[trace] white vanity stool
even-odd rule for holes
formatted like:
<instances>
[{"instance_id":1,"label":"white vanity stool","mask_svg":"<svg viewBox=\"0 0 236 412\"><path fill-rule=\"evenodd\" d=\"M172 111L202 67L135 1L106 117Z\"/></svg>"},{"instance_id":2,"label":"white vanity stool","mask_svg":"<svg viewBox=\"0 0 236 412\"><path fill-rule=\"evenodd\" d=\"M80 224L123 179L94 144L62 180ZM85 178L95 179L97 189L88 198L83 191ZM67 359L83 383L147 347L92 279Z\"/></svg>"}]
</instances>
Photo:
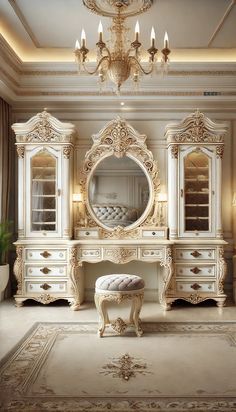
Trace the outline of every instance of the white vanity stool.
<instances>
[{"instance_id":1,"label":"white vanity stool","mask_svg":"<svg viewBox=\"0 0 236 412\"><path fill-rule=\"evenodd\" d=\"M141 310L144 293L144 282L142 278L136 275L124 274L112 274L100 277L96 280L95 290L95 303L100 317L99 336L102 337L107 325L111 325L115 331L121 334L124 332L128 325L132 325L135 327L136 335L140 337L143 333L139 316ZM131 309L128 323L123 321L120 317L113 322L110 321L108 315L106 305L106 301L113 301L119 303L125 300L131 300Z\"/></svg>"}]
</instances>

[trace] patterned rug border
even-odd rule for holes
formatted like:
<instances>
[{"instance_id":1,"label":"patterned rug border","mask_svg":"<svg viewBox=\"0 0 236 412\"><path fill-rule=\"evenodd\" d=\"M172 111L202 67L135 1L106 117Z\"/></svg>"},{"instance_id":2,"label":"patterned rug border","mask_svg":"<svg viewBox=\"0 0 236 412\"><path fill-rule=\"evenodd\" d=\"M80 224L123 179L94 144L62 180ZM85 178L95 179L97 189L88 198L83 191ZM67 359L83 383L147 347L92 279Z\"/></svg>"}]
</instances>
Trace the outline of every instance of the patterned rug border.
<instances>
[{"instance_id":1,"label":"patterned rug border","mask_svg":"<svg viewBox=\"0 0 236 412\"><path fill-rule=\"evenodd\" d=\"M228 396L230 397L215 396L187 397L155 396L147 398L145 397L111 397L82 397L50 396L43 399L26 395L19 399L16 398L6 404L0 402L0 410L3 412L53 412L100 412L104 411L121 412L148 412L152 411L157 412L191 412L189 411L200 412L216 411L221 412L236 412L236 397ZM226 331L230 337L230 344L236 347L236 321L203 321L158 322L141 322L145 333L150 333L173 334L182 332L186 334L190 332L198 334L209 332L210 333L221 333L225 336ZM11 350L0 360L0 368L4 370L4 366L20 349L24 343L34 335L40 327L60 326L71 327L87 326L92 328L87 332L97 334L97 322L49 322L35 322ZM114 336L109 334L108 338ZM145 335L140 339L145 339Z\"/></svg>"}]
</instances>

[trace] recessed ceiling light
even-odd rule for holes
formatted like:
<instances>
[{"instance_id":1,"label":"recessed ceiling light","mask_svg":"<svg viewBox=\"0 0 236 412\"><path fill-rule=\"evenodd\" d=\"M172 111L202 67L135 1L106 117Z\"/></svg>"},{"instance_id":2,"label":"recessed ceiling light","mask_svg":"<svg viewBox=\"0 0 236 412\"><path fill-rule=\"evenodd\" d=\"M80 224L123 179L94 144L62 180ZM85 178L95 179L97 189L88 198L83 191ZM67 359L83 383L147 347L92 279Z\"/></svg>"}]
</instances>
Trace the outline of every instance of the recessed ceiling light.
<instances>
[{"instance_id":1,"label":"recessed ceiling light","mask_svg":"<svg viewBox=\"0 0 236 412\"><path fill-rule=\"evenodd\" d=\"M126 105L125 104L123 101L119 104L122 106Z\"/></svg>"}]
</instances>

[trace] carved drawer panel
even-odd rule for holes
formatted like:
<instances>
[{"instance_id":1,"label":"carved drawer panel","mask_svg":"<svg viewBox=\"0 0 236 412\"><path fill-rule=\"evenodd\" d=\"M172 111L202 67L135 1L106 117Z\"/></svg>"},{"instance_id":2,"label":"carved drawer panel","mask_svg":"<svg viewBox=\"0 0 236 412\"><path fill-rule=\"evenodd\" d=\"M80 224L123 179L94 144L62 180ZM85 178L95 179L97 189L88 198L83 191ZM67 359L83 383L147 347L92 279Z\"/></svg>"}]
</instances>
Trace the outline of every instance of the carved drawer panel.
<instances>
[{"instance_id":1,"label":"carved drawer panel","mask_svg":"<svg viewBox=\"0 0 236 412\"><path fill-rule=\"evenodd\" d=\"M29 293L42 293L46 291L51 294L52 293L63 293L67 292L67 282L55 282L39 281L35 282L26 281L26 292Z\"/></svg>"},{"instance_id":2,"label":"carved drawer panel","mask_svg":"<svg viewBox=\"0 0 236 412\"><path fill-rule=\"evenodd\" d=\"M176 248L175 251L176 260L214 260L215 258L215 249L210 249L194 248L184 249Z\"/></svg>"},{"instance_id":3,"label":"carved drawer panel","mask_svg":"<svg viewBox=\"0 0 236 412\"><path fill-rule=\"evenodd\" d=\"M196 262L196 265L192 264L193 265L176 265L176 276L181 277L188 276L192 277L194 276L201 277L201 276L208 277L215 277L215 265L207 265L197 264Z\"/></svg>"},{"instance_id":4,"label":"carved drawer panel","mask_svg":"<svg viewBox=\"0 0 236 412\"><path fill-rule=\"evenodd\" d=\"M176 284L177 292L194 292L203 293L201 292L210 293L215 292L215 282L211 281L207 282L197 281L194 280L190 282L181 281L177 281Z\"/></svg>"},{"instance_id":5,"label":"carved drawer panel","mask_svg":"<svg viewBox=\"0 0 236 412\"><path fill-rule=\"evenodd\" d=\"M38 260L42 261L50 261L57 260L55 261L62 260L66 260L67 256L67 250L63 249L54 249L46 248L44 249L27 249L26 252L26 259L29 261L34 261Z\"/></svg>"},{"instance_id":6,"label":"carved drawer panel","mask_svg":"<svg viewBox=\"0 0 236 412\"><path fill-rule=\"evenodd\" d=\"M145 248L141 248L140 252L141 254L141 258L144 259L150 260L155 259L161 259L163 255L163 249L154 248L152 247L148 248L144 247Z\"/></svg>"},{"instance_id":7,"label":"carved drawer panel","mask_svg":"<svg viewBox=\"0 0 236 412\"><path fill-rule=\"evenodd\" d=\"M40 266L27 266L26 269L26 276L29 277L41 277L60 276L67 276L67 268L66 266L46 265L42 265Z\"/></svg>"},{"instance_id":8,"label":"carved drawer panel","mask_svg":"<svg viewBox=\"0 0 236 412\"><path fill-rule=\"evenodd\" d=\"M100 259L101 257L101 249L99 248L81 248L79 251L79 258L82 259L87 260Z\"/></svg>"},{"instance_id":9,"label":"carved drawer panel","mask_svg":"<svg viewBox=\"0 0 236 412\"><path fill-rule=\"evenodd\" d=\"M138 256L138 248L136 247L119 247L113 248L115 247L111 248L104 248L104 254L103 259L111 261L115 263L123 263L128 262L133 260L137 260Z\"/></svg>"}]
</instances>

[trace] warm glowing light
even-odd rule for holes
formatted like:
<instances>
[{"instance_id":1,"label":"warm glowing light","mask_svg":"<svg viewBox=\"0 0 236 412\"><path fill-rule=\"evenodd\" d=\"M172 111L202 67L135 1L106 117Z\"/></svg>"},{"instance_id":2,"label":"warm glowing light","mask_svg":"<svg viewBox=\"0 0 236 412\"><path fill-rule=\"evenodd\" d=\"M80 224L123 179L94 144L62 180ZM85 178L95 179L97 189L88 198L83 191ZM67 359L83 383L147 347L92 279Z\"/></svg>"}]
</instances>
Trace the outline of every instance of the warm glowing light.
<instances>
[{"instance_id":1,"label":"warm glowing light","mask_svg":"<svg viewBox=\"0 0 236 412\"><path fill-rule=\"evenodd\" d=\"M82 194L80 193L74 193L72 196L73 203L74 202L81 202L82 200Z\"/></svg>"},{"instance_id":2,"label":"warm glowing light","mask_svg":"<svg viewBox=\"0 0 236 412\"><path fill-rule=\"evenodd\" d=\"M135 27L135 33L138 34L140 33L140 30L139 23L137 20Z\"/></svg>"},{"instance_id":3,"label":"warm glowing light","mask_svg":"<svg viewBox=\"0 0 236 412\"><path fill-rule=\"evenodd\" d=\"M158 201L161 202L166 202L167 200L167 194L165 193L159 193L158 196Z\"/></svg>"},{"instance_id":4,"label":"warm glowing light","mask_svg":"<svg viewBox=\"0 0 236 412\"><path fill-rule=\"evenodd\" d=\"M80 49L80 44L78 39L77 39L75 45L75 49L77 49L75 50Z\"/></svg>"},{"instance_id":5,"label":"warm glowing light","mask_svg":"<svg viewBox=\"0 0 236 412\"><path fill-rule=\"evenodd\" d=\"M119 104L122 106L126 105L125 104L123 101Z\"/></svg>"},{"instance_id":6,"label":"warm glowing light","mask_svg":"<svg viewBox=\"0 0 236 412\"><path fill-rule=\"evenodd\" d=\"M167 48L169 47L169 41L167 32L165 32L164 39L164 47Z\"/></svg>"},{"instance_id":7,"label":"warm glowing light","mask_svg":"<svg viewBox=\"0 0 236 412\"><path fill-rule=\"evenodd\" d=\"M103 33L103 27L101 22L100 20L98 28L98 33L100 33L98 34Z\"/></svg>"},{"instance_id":8,"label":"warm glowing light","mask_svg":"<svg viewBox=\"0 0 236 412\"><path fill-rule=\"evenodd\" d=\"M82 29L81 36L81 42L82 42L86 40L86 36L85 31L86 30Z\"/></svg>"},{"instance_id":9,"label":"warm glowing light","mask_svg":"<svg viewBox=\"0 0 236 412\"><path fill-rule=\"evenodd\" d=\"M154 40L155 40L155 31L153 27L152 27L151 31L151 35L150 38L151 36L151 41Z\"/></svg>"}]
</instances>

